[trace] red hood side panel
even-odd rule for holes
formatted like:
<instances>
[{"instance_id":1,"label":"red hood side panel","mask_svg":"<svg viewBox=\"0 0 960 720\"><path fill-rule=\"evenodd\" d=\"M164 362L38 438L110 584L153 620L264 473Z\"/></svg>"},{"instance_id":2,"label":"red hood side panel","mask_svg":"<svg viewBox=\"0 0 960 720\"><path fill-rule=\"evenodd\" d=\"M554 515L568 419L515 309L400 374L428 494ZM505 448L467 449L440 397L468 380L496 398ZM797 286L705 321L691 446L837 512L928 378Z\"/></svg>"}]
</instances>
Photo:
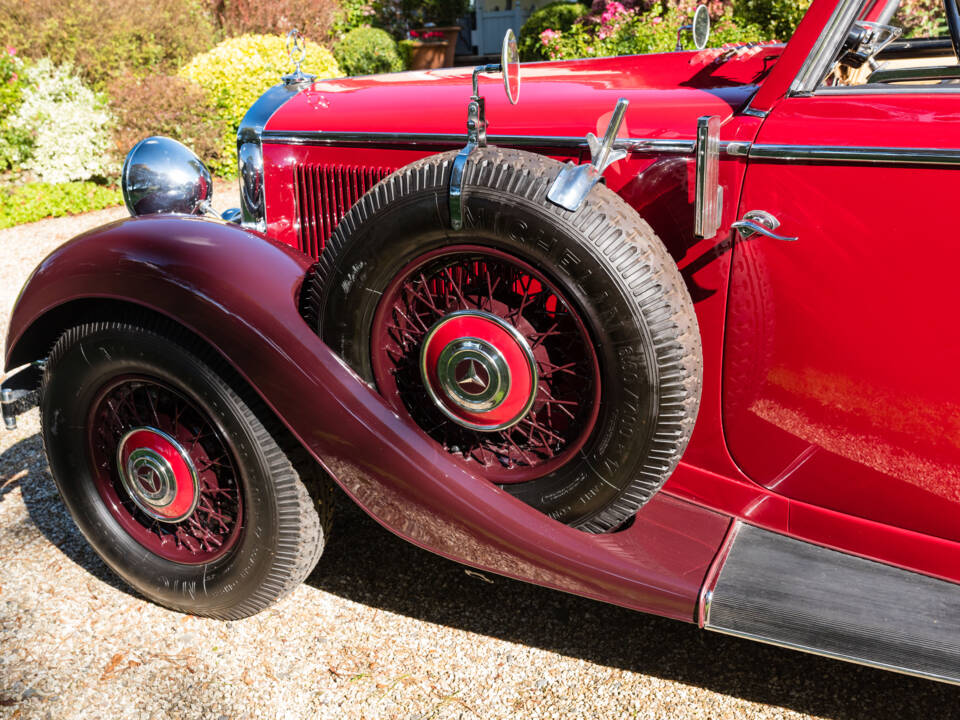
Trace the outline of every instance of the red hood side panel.
<instances>
[{"instance_id":1,"label":"red hood side panel","mask_svg":"<svg viewBox=\"0 0 960 720\"><path fill-rule=\"evenodd\" d=\"M711 113L726 118L745 104L784 48L778 45L764 45L720 61L717 50L530 64L522 65L520 103L513 107L507 102L499 74L481 76L481 93L486 99L489 134L583 136L587 131L602 132L618 98L624 97L632 101L620 137L692 139L697 117ZM457 68L319 81L286 103L267 123L267 131L300 132L465 133L466 106L471 92L470 68Z\"/></svg>"}]
</instances>

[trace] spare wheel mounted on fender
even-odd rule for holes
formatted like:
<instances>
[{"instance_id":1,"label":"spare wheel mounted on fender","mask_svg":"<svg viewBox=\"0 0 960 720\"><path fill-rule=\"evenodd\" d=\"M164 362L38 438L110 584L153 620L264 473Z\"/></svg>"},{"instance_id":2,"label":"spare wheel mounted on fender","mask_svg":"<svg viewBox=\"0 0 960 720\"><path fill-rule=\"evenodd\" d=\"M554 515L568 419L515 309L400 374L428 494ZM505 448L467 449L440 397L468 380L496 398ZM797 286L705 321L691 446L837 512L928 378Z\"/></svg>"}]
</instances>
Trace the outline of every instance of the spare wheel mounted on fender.
<instances>
[{"instance_id":1,"label":"spare wheel mounted on fender","mask_svg":"<svg viewBox=\"0 0 960 720\"><path fill-rule=\"evenodd\" d=\"M447 198L453 153L436 154L406 166L376 185L348 212L332 236L301 296L302 313L328 343L399 412L493 483L551 517L587 532L607 532L621 525L659 489L673 471L692 433L699 402L702 368L700 341L693 304L672 258L644 220L605 185L596 185L577 212L565 211L546 200L547 190L563 165L532 153L490 147L476 150L469 158L463 178L464 228L450 229Z\"/></svg>"}]
</instances>

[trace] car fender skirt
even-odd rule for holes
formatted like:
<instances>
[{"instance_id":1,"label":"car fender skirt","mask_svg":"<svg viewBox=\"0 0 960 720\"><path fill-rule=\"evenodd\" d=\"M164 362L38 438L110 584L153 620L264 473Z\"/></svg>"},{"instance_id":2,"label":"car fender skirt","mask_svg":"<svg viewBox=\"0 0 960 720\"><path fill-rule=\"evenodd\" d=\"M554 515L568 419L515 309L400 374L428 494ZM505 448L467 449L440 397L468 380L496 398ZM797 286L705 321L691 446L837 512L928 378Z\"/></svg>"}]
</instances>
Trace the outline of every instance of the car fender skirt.
<instances>
[{"instance_id":1,"label":"car fender skirt","mask_svg":"<svg viewBox=\"0 0 960 720\"><path fill-rule=\"evenodd\" d=\"M135 304L170 318L195 333L230 362L305 447L367 512L396 534L434 552L475 567L637 609L689 621L694 619L701 584L728 527L728 518L661 493L643 507L633 523L619 532L603 535L583 533L552 520L471 473L469 466L446 454L415 427L404 423L387 404L323 343L299 315L296 298L311 260L295 250L228 223L198 218L153 216L125 220L88 232L63 245L42 262L24 288L12 314L5 358L6 369L44 357L62 329L97 316L76 317L69 309L93 301Z\"/></svg>"}]
</instances>

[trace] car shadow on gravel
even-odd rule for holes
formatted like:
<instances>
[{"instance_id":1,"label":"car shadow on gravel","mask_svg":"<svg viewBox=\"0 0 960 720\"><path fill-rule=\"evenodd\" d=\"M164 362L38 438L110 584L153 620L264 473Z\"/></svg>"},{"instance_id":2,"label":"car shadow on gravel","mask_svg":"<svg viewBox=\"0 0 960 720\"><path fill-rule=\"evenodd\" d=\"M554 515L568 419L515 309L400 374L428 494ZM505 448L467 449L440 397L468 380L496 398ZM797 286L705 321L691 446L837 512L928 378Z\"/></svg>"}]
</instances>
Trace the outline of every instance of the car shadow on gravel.
<instances>
[{"instance_id":1,"label":"car shadow on gravel","mask_svg":"<svg viewBox=\"0 0 960 720\"><path fill-rule=\"evenodd\" d=\"M390 534L338 492L334 529L318 566L307 582L312 586L353 601L436 624L448 626L613 667L692 685L732 696L829 718L935 718L951 716L960 701L960 688L703 631L692 625L652 616L493 575L468 574L461 565L418 548ZM613 691L630 691L623 684L609 688Z\"/></svg>"},{"instance_id":2,"label":"car shadow on gravel","mask_svg":"<svg viewBox=\"0 0 960 720\"><path fill-rule=\"evenodd\" d=\"M82 535L63 504L49 470L40 435L36 434L15 444L0 454L0 503L6 491L19 486L30 520L37 529L72 561L105 583L134 597L142 597L119 578L96 554ZM10 528L3 528L1 532L9 532ZM17 480L7 480L19 476Z\"/></svg>"},{"instance_id":3,"label":"car shadow on gravel","mask_svg":"<svg viewBox=\"0 0 960 720\"><path fill-rule=\"evenodd\" d=\"M705 688L723 694L828 718L938 718L952 716L960 700L960 688L858 666L702 631L692 625L655 617L505 578L465 572L465 567L408 544L382 528L342 494L338 492L334 529L318 567L307 581L310 586L359 603L421 620L550 651L598 664ZM71 560L111 587L140 598L95 555L66 511L49 472L39 435L33 435L0 453L0 503L13 487L19 486L31 523ZM610 692L630 692L629 682L611 681ZM15 532L14 528L0 528L0 533Z\"/></svg>"}]
</instances>

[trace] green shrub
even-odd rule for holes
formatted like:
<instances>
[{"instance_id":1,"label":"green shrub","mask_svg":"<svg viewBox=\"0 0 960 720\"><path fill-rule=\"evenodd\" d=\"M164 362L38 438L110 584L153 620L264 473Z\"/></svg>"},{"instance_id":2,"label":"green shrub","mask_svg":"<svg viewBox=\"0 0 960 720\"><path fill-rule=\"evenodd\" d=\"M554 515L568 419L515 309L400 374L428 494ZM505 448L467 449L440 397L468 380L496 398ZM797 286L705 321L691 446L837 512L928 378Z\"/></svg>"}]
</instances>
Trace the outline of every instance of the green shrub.
<instances>
[{"instance_id":1,"label":"green shrub","mask_svg":"<svg viewBox=\"0 0 960 720\"><path fill-rule=\"evenodd\" d=\"M203 0L151 0L147 3L123 0L0 0L0 44L11 45L27 58L49 57L57 64L72 63L86 83L96 90L104 89L108 79L129 70L137 73L169 71L178 67L194 55L211 47L215 39L215 26Z\"/></svg>"},{"instance_id":2,"label":"green shrub","mask_svg":"<svg viewBox=\"0 0 960 720\"><path fill-rule=\"evenodd\" d=\"M541 40L550 59L566 59L590 57L599 57L672 51L675 47L678 28L689 22L690 15L675 7L664 8L658 3L646 12L628 10L618 3L611 3L598 21L591 23L576 23L566 33L549 29L541 32ZM709 44L716 47L728 43L745 43L766 39L763 32L756 25L738 25L732 20L729 10L721 18L714 19Z\"/></svg>"},{"instance_id":3,"label":"green shrub","mask_svg":"<svg viewBox=\"0 0 960 720\"><path fill-rule=\"evenodd\" d=\"M365 75L398 71L404 69L404 63L399 54L396 43L385 30L369 27L361 27L350 31L334 46L333 53L340 69L347 75Z\"/></svg>"},{"instance_id":4,"label":"green shrub","mask_svg":"<svg viewBox=\"0 0 960 720\"><path fill-rule=\"evenodd\" d=\"M217 119L221 129L221 137L217 159L210 167L212 173L225 177L235 177L237 172L236 135L240 122L249 108L266 90L280 82L283 75L293 71L283 37L270 35L246 35L223 41L211 50L194 58L178 72L181 77L197 83L203 90L209 103L216 109ZM330 51L313 43L308 43L302 71L316 75L318 79L343 76Z\"/></svg>"},{"instance_id":5,"label":"green shrub","mask_svg":"<svg viewBox=\"0 0 960 720\"><path fill-rule=\"evenodd\" d=\"M30 156L22 162L23 168L35 172L43 181L55 183L111 176L119 170L109 144L113 120L104 98L86 87L69 64L56 66L46 57L29 66L25 71L27 84L22 93L22 103L10 120L11 124L29 132L32 144Z\"/></svg>"},{"instance_id":6,"label":"green shrub","mask_svg":"<svg viewBox=\"0 0 960 720\"><path fill-rule=\"evenodd\" d=\"M541 39L541 33L548 29L561 32L568 32L576 21L585 15L588 10L587 6L579 3L560 2L551 3L540 8L533 12L524 23L519 34L518 43L521 60L525 61L544 60L549 59L544 45Z\"/></svg>"},{"instance_id":7,"label":"green shrub","mask_svg":"<svg viewBox=\"0 0 960 720\"><path fill-rule=\"evenodd\" d=\"M12 116L19 108L22 102L22 93L27 84L24 63L17 55L14 48L8 47L5 52L0 53L0 171L17 168L29 156L32 145L31 135L26 129L12 122Z\"/></svg>"},{"instance_id":8,"label":"green shrub","mask_svg":"<svg viewBox=\"0 0 960 720\"><path fill-rule=\"evenodd\" d=\"M785 41L789 40L798 24L810 5L810 0L735 0L733 7L733 18L739 24L750 24L758 26L767 38Z\"/></svg>"},{"instance_id":9,"label":"green shrub","mask_svg":"<svg viewBox=\"0 0 960 720\"><path fill-rule=\"evenodd\" d=\"M0 187L0 229L47 218L75 214L117 205L123 203L121 191L91 182L73 182L54 184L38 182L15 186Z\"/></svg>"},{"instance_id":10,"label":"green shrub","mask_svg":"<svg viewBox=\"0 0 960 720\"><path fill-rule=\"evenodd\" d=\"M220 159L222 130L217 118L216 110L206 97L202 89L193 81L176 76L153 75L142 78L127 73L113 80L108 89L111 109L117 120L113 138L117 155L122 158L139 140L152 135L163 135L175 138L189 147L208 165L217 165Z\"/></svg>"}]
</instances>

